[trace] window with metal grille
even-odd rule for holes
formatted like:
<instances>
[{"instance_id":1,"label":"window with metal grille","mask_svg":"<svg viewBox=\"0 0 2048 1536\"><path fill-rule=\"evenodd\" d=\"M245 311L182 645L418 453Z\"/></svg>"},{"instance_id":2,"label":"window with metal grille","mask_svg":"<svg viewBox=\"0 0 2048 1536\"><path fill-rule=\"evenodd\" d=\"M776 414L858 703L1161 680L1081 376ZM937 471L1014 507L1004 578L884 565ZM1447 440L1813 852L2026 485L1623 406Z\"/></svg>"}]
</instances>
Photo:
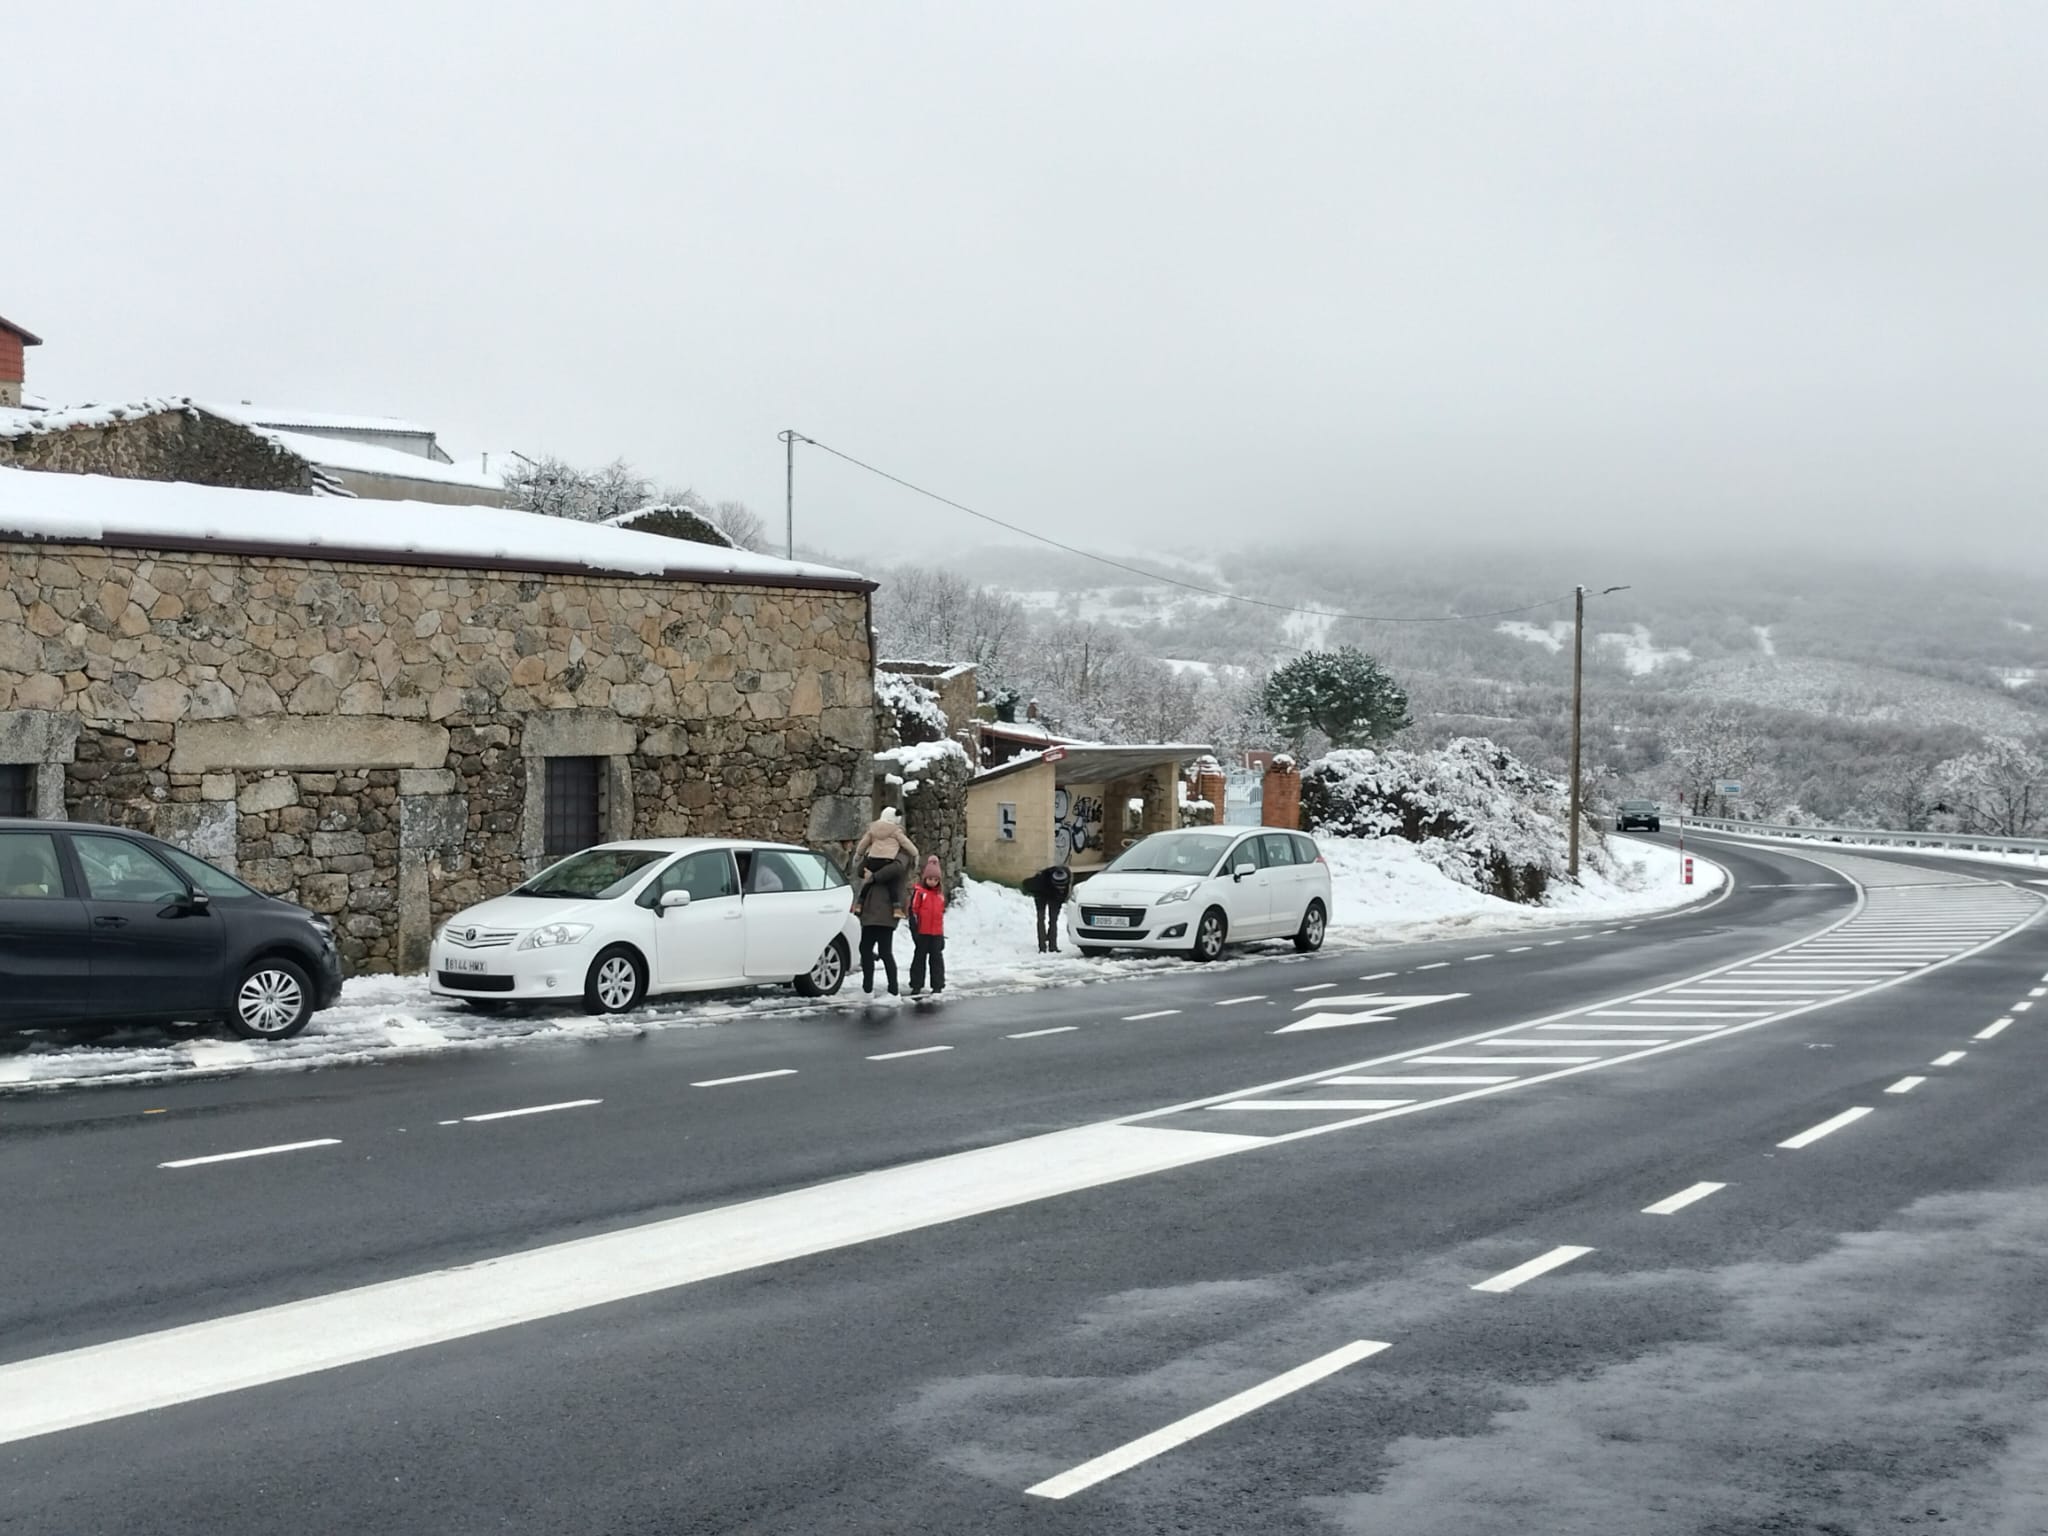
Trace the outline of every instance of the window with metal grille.
<instances>
[{"instance_id":1,"label":"window with metal grille","mask_svg":"<svg viewBox=\"0 0 2048 1536\"><path fill-rule=\"evenodd\" d=\"M35 813L35 770L33 765L10 765L0 765L0 816L15 817L32 817Z\"/></svg>"},{"instance_id":2,"label":"window with metal grille","mask_svg":"<svg viewBox=\"0 0 2048 1536\"><path fill-rule=\"evenodd\" d=\"M545 760L546 777L544 803L544 854L550 858L566 856L602 842L605 760L600 757L558 757Z\"/></svg>"}]
</instances>

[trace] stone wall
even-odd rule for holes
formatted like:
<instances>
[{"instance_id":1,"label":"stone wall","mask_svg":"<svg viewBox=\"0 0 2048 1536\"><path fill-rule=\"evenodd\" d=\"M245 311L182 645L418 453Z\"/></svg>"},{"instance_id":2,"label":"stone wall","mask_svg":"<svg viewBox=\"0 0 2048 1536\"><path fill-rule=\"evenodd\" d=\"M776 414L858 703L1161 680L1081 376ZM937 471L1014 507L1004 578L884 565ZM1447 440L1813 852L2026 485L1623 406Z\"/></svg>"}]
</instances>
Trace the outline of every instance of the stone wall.
<instances>
[{"instance_id":1,"label":"stone wall","mask_svg":"<svg viewBox=\"0 0 2048 1536\"><path fill-rule=\"evenodd\" d=\"M33 422L0 436L0 466L158 481L171 481L311 494L318 478L313 466L248 428L196 408L172 404L128 414L115 411L92 414L76 424L49 427Z\"/></svg>"},{"instance_id":2,"label":"stone wall","mask_svg":"<svg viewBox=\"0 0 2048 1536\"><path fill-rule=\"evenodd\" d=\"M418 967L433 923L520 880L542 862L541 813L545 758L565 754L605 759L609 835L744 835L848 846L869 819L873 702L864 594L592 576L530 576L207 554L148 554L91 547L0 543L0 751L37 748L70 816L153 831L239 872L253 884L335 916L353 970Z\"/></svg>"}]
</instances>

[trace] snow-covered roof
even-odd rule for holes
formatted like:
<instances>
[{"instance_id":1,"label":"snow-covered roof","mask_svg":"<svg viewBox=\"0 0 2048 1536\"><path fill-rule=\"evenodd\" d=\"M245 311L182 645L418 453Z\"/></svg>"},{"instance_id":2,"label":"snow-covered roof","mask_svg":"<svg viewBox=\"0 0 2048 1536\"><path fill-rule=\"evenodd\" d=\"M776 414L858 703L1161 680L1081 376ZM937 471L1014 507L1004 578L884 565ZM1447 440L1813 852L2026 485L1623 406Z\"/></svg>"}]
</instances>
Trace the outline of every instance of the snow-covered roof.
<instances>
[{"instance_id":1,"label":"snow-covered roof","mask_svg":"<svg viewBox=\"0 0 2048 1536\"><path fill-rule=\"evenodd\" d=\"M257 404L196 401L203 409L248 425L290 430L295 427L426 436L435 436L434 429L402 418L261 406Z\"/></svg>"},{"instance_id":2,"label":"snow-covered roof","mask_svg":"<svg viewBox=\"0 0 2048 1536\"><path fill-rule=\"evenodd\" d=\"M321 437L245 423L260 436L266 437L293 454L323 468L491 490L503 490L502 475L477 473L453 464L445 464L396 449L381 447L348 439Z\"/></svg>"},{"instance_id":3,"label":"snow-covered roof","mask_svg":"<svg viewBox=\"0 0 2048 1536\"><path fill-rule=\"evenodd\" d=\"M940 681L949 681L974 671L976 665L971 662L950 662L910 659L885 659L877 662L876 666L880 669L905 675Z\"/></svg>"},{"instance_id":4,"label":"snow-covered roof","mask_svg":"<svg viewBox=\"0 0 2048 1536\"><path fill-rule=\"evenodd\" d=\"M871 590L874 584L845 570L495 507L359 500L344 503L288 493L0 468L0 538L100 543L133 548L190 549L267 556L476 569L596 572L708 582Z\"/></svg>"},{"instance_id":5,"label":"snow-covered roof","mask_svg":"<svg viewBox=\"0 0 2048 1536\"><path fill-rule=\"evenodd\" d=\"M170 411L187 409L191 403L181 398L150 398L132 402L38 409L18 408L0 408L0 437L17 437L65 430L104 427L124 421L148 417Z\"/></svg>"},{"instance_id":6,"label":"snow-covered roof","mask_svg":"<svg viewBox=\"0 0 2048 1536\"><path fill-rule=\"evenodd\" d=\"M1037 753L1025 754L979 773L973 782L980 783L1045 763L1048 750L1061 754L1053 760L1068 783L1084 783L1097 778L1114 778L1135 768L1170 761L1183 762L1213 753L1213 746L1186 743L1124 744L1067 742Z\"/></svg>"}]
</instances>

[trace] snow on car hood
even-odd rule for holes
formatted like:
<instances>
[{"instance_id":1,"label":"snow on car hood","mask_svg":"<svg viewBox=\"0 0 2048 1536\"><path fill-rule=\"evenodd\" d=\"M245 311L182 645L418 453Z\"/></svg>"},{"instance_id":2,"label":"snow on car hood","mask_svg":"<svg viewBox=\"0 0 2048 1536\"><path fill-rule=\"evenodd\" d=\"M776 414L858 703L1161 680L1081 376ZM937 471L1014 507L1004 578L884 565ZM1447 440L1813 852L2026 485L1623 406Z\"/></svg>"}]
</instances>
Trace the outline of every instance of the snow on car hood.
<instances>
[{"instance_id":1,"label":"snow on car hood","mask_svg":"<svg viewBox=\"0 0 2048 1536\"><path fill-rule=\"evenodd\" d=\"M1109 872L1093 877L1079 887L1075 900L1093 905L1111 904L1146 905L1156 901L1162 894L1208 877L1182 873Z\"/></svg>"},{"instance_id":2,"label":"snow on car hood","mask_svg":"<svg viewBox=\"0 0 2048 1536\"><path fill-rule=\"evenodd\" d=\"M463 910L447 923L450 929L460 929L473 926L480 929L524 930L555 922L575 921L594 922L599 919L592 914L607 914L617 910L621 903L615 899L587 900L506 895Z\"/></svg>"}]
</instances>

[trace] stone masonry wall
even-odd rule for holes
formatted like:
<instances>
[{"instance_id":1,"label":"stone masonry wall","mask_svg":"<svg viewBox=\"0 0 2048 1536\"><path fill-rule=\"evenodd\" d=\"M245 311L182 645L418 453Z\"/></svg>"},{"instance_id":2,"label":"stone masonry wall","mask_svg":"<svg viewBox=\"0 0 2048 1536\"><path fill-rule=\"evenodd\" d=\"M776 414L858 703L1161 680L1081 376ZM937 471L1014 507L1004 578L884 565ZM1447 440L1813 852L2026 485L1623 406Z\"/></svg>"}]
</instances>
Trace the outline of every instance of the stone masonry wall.
<instances>
[{"instance_id":1,"label":"stone masonry wall","mask_svg":"<svg viewBox=\"0 0 2048 1536\"><path fill-rule=\"evenodd\" d=\"M311 465L244 426L198 409L174 406L97 425L75 425L44 430L35 424L0 435L0 465L38 470L311 494L316 479Z\"/></svg>"},{"instance_id":2,"label":"stone masonry wall","mask_svg":"<svg viewBox=\"0 0 2048 1536\"><path fill-rule=\"evenodd\" d=\"M609 763L606 835L755 835L825 846L850 844L868 820L874 712L864 594L587 576L530 576L220 555L135 553L91 547L0 543L0 739L64 742L63 791L68 815L152 831L238 872L254 885L334 916L352 970L411 969L423 964L430 927L464 906L507 889L541 863L540 790L547 755L596 755Z\"/></svg>"}]
</instances>

